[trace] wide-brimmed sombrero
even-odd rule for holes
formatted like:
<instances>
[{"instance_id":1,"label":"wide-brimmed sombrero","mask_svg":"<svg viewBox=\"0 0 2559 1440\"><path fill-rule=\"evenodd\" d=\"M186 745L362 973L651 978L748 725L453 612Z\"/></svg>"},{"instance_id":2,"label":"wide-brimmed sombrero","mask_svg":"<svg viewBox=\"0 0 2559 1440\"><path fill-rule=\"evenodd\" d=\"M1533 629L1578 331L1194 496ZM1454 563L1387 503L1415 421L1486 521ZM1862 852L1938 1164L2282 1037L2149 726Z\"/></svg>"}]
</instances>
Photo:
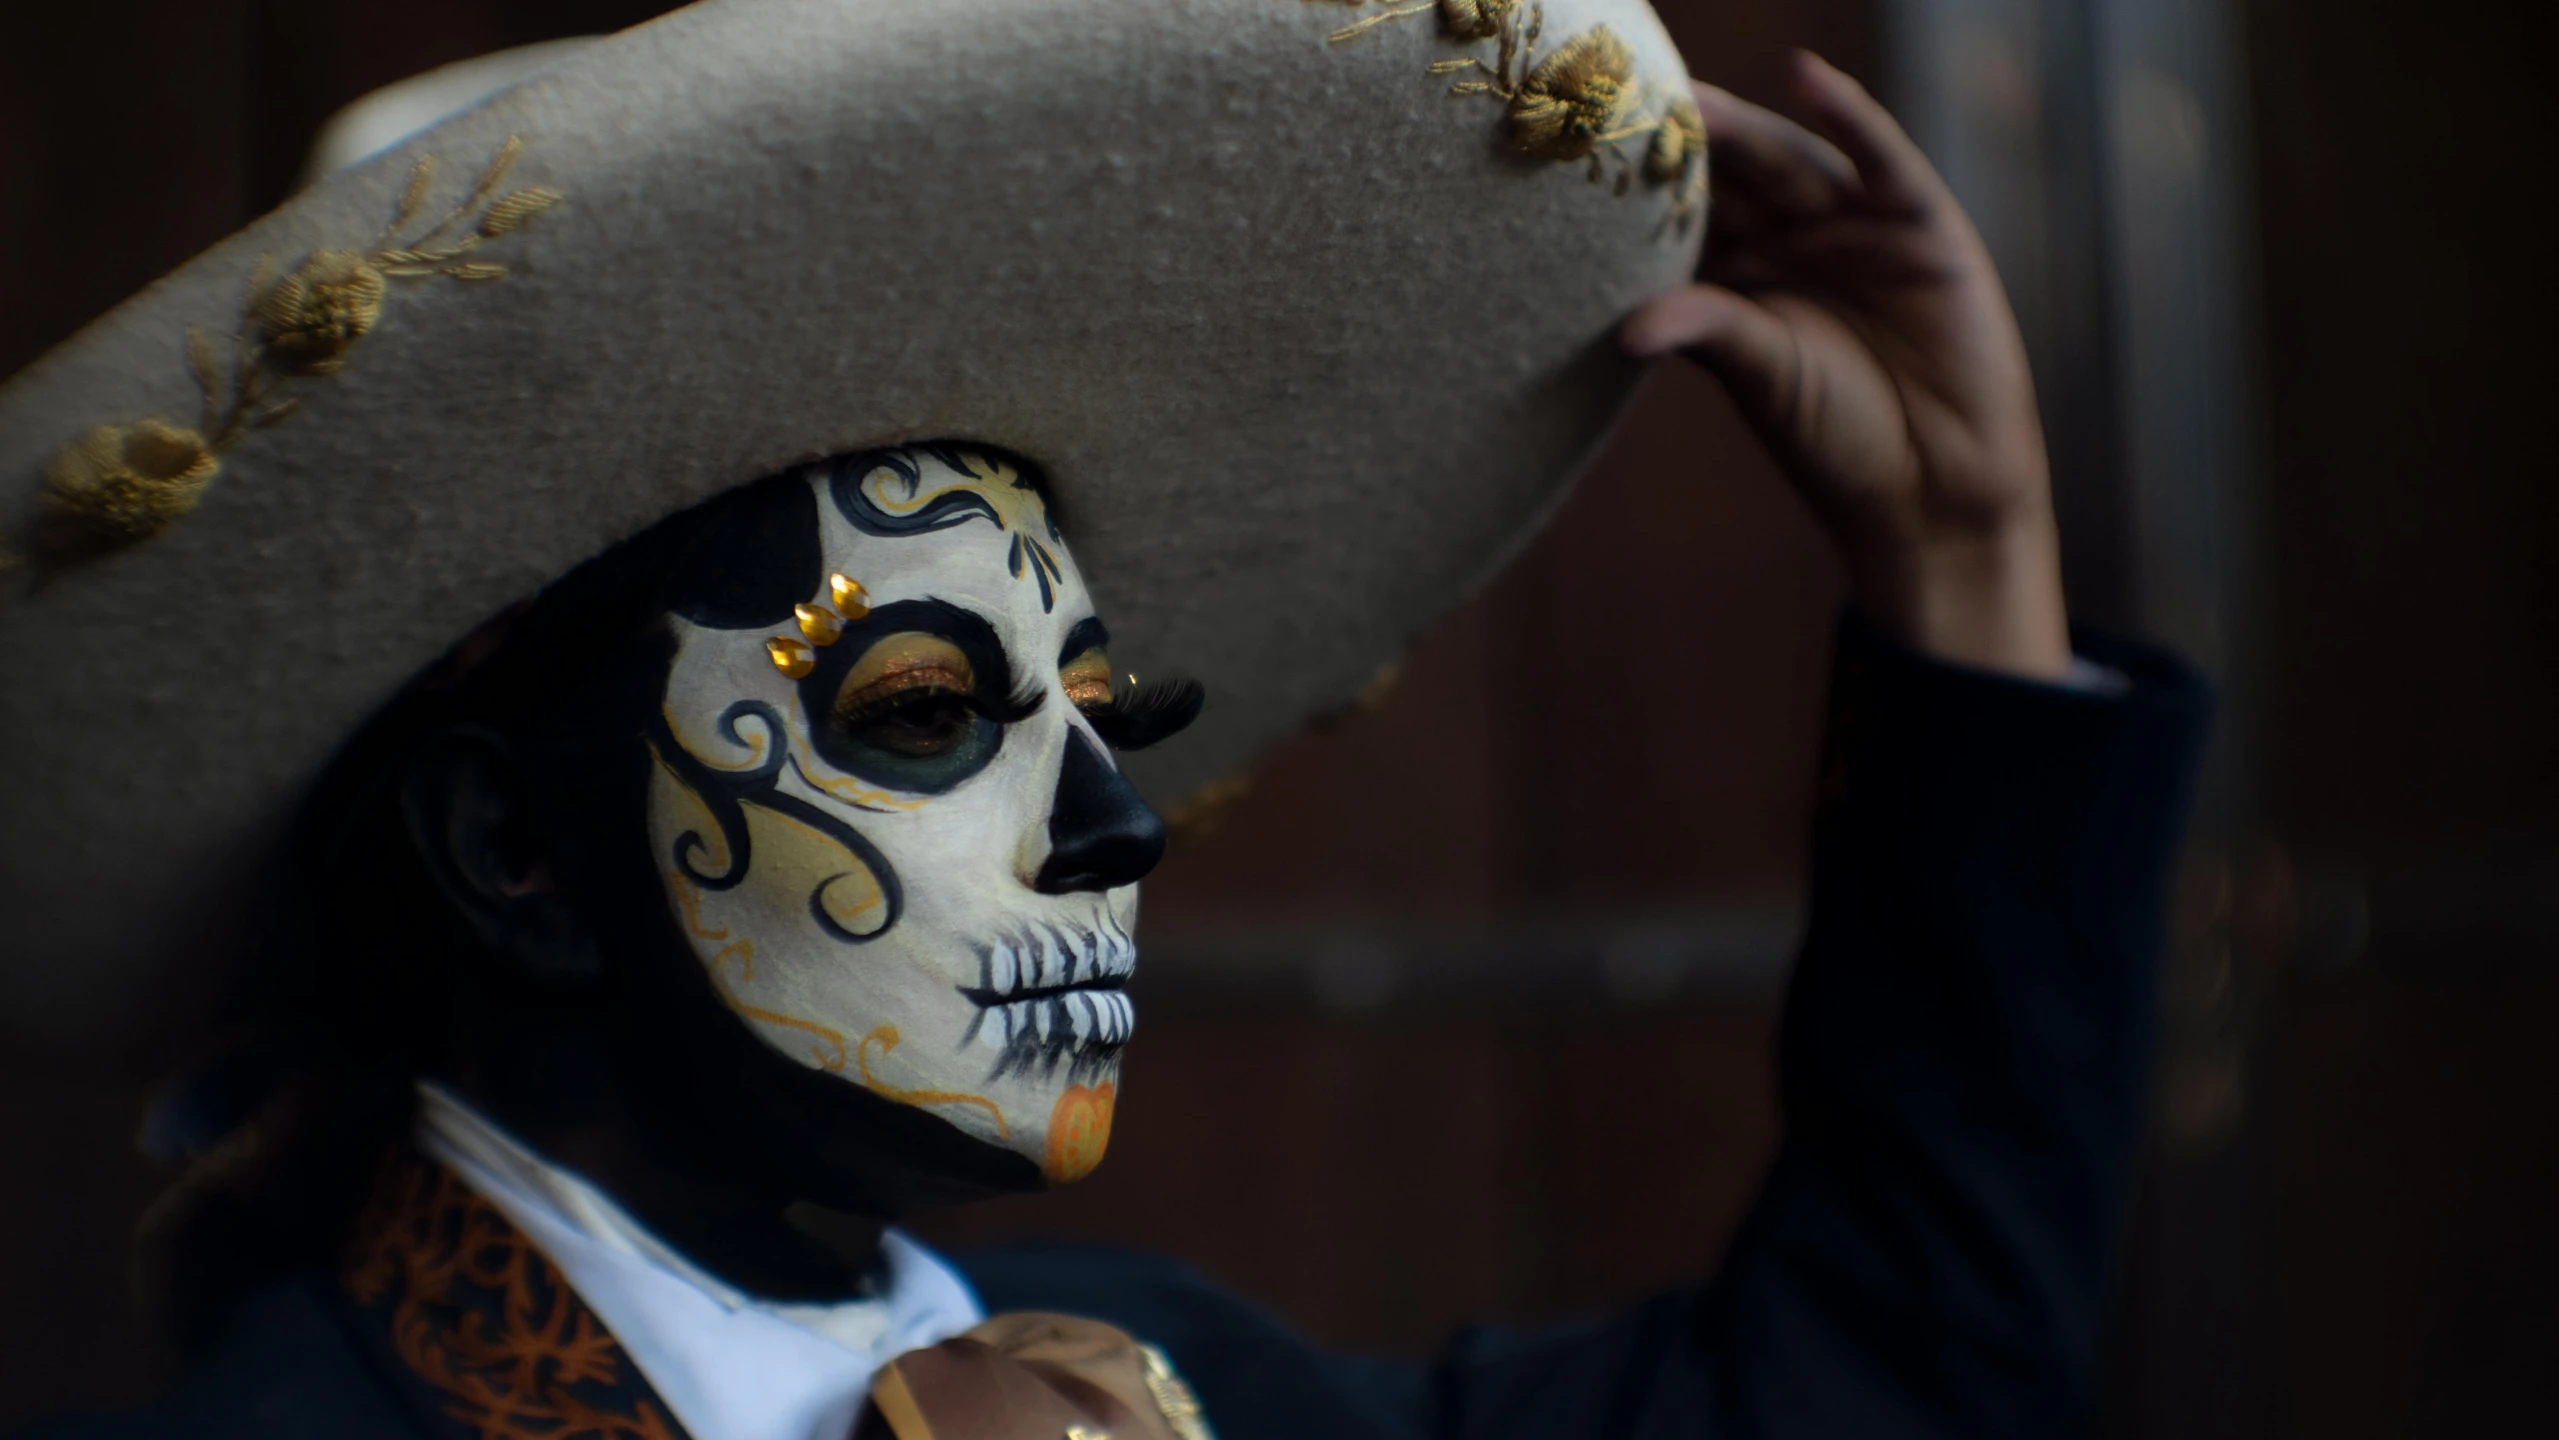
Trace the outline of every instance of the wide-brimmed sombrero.
<instances>
[{"instance_id":1,"label":"wide-brimmed sombrero","mask_svg":"<svg viewBox=\"0 0 2559 1440\"><path fill-rule=\"evenodd\" d=\"M1511 552L1555 502L1638 378L1608 341L1618 316L1688 271L1701 230L1705 159L1680 57L1641 0L710 0L597 43L301 194L126 303L0 389L0 531L20 561L0 596L0 876L9 1020L17 1029L100 1034L218 928L301 792L352 728L458 637L578 563L682 507L808 459L916 438L974 439L1040 461L1124 662L1205 681L1213 700L1197 728L1131 767L1159 804L1174 801L1345 698Z\"/></svg>"}]
</instances>

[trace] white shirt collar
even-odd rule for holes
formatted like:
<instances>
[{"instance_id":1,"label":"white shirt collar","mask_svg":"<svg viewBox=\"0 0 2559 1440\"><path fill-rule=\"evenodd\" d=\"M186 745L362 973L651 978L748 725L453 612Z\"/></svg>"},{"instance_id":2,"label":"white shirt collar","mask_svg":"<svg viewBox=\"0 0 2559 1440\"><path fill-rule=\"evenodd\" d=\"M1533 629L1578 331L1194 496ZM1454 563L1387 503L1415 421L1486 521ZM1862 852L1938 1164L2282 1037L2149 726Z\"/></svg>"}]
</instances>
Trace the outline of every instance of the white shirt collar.
<instances>
[{"instance_id":1,"label":"white shirt collar","mask_svg":"<svg viewBox=\"0 0 2559 1440\"><path fill-rule=\"evenodd\" d=\"M416 1142L526 1234L606 1326L689 1434L721 1440L838 1440L852 1428L877 1368L896 1355L961 1333L984 1318L983 1309L958 1273L926 1248L894 1229L881 1236L889 1280L882 1294L830 1304L783 1304L746 1295L684 1258L584 1178L547 1162L448 1091L421 1080Z\"/></svg>"}]
</instances>

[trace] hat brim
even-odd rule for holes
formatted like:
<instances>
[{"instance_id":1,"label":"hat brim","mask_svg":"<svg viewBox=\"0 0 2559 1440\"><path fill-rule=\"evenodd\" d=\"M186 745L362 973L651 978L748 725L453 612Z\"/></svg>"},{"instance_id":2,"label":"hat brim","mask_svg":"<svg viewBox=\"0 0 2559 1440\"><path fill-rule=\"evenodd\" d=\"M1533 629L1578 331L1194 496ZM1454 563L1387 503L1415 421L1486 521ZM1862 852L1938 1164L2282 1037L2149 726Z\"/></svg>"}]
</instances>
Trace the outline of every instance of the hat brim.
<instances>
[{"instance_id":1,"label":"hat brim","mask_svg":"<svg viewBox=\"0 0 2559 1440\"><path fill-rule=\"evenodd\" d=\"M1639 375L1608 341L1618 316L1689 270L1700 230L1685 186L1653 184L1622 156L1558 161L1519 154L1501 100L1431 67L1495 48L1453 40L1428 12L1327 41L1374 8L1295 0L969 0L713 0L594 44L546 73L302 194L102 319L0 390L0 513L22 546L56 450L93 426L198 422L189 330L200 326L216 392L237 384L250 290L325 250L380 255L422 155L442 161L419 206L426 219L465 198L482 163L522 141L499 192L538 187L560 198L454 261L506 270L390 276L375 320L327 373L276 379L294 412L232 443L197 504L155 538L62 568L0 603L0 913L10 917L7 1018L19 1031L110 1032L238 887L302 789L353 727L459 635L576 564L682 507L803 460L901 440L956 436L1006 448L1045 466L1081 566L1132 668L1202 679L1213 699L1195 730L1130 767L1160 804L1180 797L1345 699L1521 544L1598 441ZM1549 0L1541 53L1603 24L1623 38L1646 105L1685 85L1679 56L1639 0Z\"/></svg>"}]
</instances>

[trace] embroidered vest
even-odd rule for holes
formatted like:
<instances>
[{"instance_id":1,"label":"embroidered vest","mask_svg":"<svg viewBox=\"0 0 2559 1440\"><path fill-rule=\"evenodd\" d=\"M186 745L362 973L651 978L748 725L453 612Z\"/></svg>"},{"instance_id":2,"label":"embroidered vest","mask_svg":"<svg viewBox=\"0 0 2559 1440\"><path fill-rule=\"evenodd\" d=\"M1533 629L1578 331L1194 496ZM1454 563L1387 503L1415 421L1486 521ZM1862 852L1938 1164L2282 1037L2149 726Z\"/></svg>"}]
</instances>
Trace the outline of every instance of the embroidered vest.
<instances>
[{"instance_id":1,"label":"embroidered vest","mask_svg":"<svg viewBox=\"0 0 2559 1440\"><path fill-rule=\"evenodd\" d=\"M692 1440L601 1322L527 1236L444 1167L404 1151L388 1160L355 1227L340 1278L366 1342L438 1440ZM849 1440L1214 1440L1197 1402L1161 1352L1105 1324L1062 1316L1025 1313L997 1316L959 1337L893 1359L874 1378L871 1403Z\"/></svg>"}]
</instances>

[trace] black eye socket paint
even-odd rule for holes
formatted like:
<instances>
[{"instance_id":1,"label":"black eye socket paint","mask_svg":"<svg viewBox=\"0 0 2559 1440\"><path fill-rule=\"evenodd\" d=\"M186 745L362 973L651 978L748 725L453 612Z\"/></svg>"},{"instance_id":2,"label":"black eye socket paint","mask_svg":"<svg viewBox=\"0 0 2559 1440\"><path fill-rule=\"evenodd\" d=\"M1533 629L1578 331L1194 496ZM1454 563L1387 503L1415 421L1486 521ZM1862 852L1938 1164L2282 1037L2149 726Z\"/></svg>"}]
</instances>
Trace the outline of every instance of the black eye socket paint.
<instances>
[{"instance_id":1,"label":"black eye socket paint","mask_svg":"<svg viewBox=\"0 0 2559 1440\"><path fill-rule=\"evenodd\" d=\"M1070 629L1058 655L1057 664L1061 669L1090 650L1107 649L1109 642L1108 631L1099 617L1086 617Z\"/></svg>"},{"instance_id":2,"label":"black eye socket paint","mask_svg":"<svg viewBox=\"0 0 2559 1440\"><path fill-rule=\"evenodd\" d=\"M928 599L900 601L874 609L861 620L848 623L837 641L819 651L816 666L796 684L810 744L829 765L872 784L908 793L942 795L984 769L1001 750L1005 728L1035 712L1047 697L1045 688L1024 685L995 631L982 616L949 602ZM835 723L834 705L846 674L882 639L907 632L929 635L950 643L968 661L974 687L969 699L974 714L970 733L938 755L912 755L869 744Z\"/></svg>"}]
</instances>

